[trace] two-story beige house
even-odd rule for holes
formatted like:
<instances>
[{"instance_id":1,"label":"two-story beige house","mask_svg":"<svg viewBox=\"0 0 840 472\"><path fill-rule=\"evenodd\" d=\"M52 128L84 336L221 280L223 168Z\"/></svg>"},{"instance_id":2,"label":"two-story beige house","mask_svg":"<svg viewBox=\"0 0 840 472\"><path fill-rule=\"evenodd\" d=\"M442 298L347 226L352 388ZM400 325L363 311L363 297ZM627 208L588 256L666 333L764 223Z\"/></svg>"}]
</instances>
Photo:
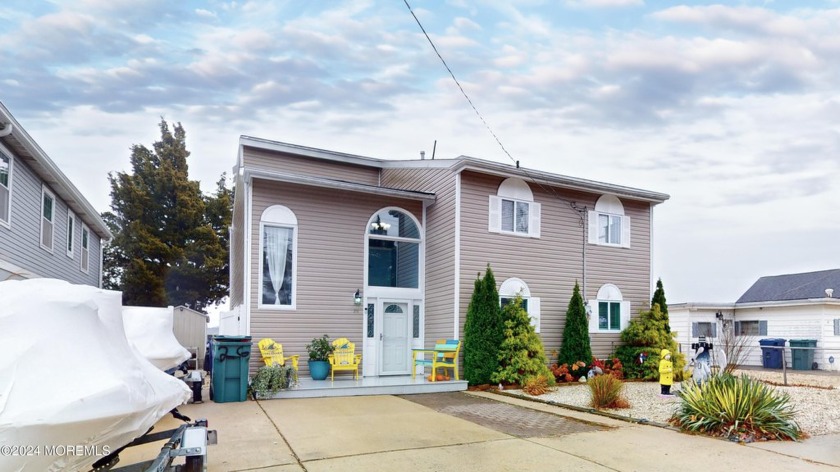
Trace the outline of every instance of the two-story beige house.
<instances>
[{"instance_id":1,"label":"two-story beige house","mask_svg":"<svg viewBox=\"0 0 840 472\"><path fill-rule=\"evenodd\" d=\"M407 375L412 370L411 349L433 344L437 338L461 338L475 279L490 264L495 274L502 302L520 293L548 352L559 349L567 308L575 282L580 282L590 310L590 335L595 356L608 356L618 344L619 334L633 315L648 307L651 292L652 208L670 197L664 194L522 168L465 156L452 159L384 160L242 136L235 168L236 192L231 239L231 312L223 316L221 332L273 338L284 345L285 352L305 354L304 346L317 336L347 337L363 351L363 376Z\"/></svg>"}]
</instances>

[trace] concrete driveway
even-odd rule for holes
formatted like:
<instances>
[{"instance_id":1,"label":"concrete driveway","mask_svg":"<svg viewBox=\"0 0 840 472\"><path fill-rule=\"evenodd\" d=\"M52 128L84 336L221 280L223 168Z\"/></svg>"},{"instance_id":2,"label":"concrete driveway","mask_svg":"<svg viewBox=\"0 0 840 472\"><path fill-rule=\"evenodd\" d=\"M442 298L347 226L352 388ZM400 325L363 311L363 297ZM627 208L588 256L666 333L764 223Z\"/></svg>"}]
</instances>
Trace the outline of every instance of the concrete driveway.
<instances>
[{"instance_id":1,"label":"concrete driveway","mask_svg":"<svg viewBox=\"0 0 840 472\"><path fill-rule=\"evenodd\" d=\"M426 406L410 399L392 396L345 397L256 401L217 404L211 402L179 408L183 413L194 418L206 417L219 434L219 444L210 447L208 471L347 471L366 470L389 471L527 471L531 470L652 471L768 470L797 471L837 471L840 467L840 438L821 436L798 443L762 443L745 446L721 440L689 435L653 426L633 424L518 399L483 393L457 393L474 398L494 400L477 408L471 407L468 399L450 408L443 399L438 406ZM124 454L122 465L140 457L147 459L157 446ZM160 427L172 426L172 420L164 419ZM539 426L516 427L527 421ZM471 413L480 416L469 420Z\"/></svg>"}]
</instances>

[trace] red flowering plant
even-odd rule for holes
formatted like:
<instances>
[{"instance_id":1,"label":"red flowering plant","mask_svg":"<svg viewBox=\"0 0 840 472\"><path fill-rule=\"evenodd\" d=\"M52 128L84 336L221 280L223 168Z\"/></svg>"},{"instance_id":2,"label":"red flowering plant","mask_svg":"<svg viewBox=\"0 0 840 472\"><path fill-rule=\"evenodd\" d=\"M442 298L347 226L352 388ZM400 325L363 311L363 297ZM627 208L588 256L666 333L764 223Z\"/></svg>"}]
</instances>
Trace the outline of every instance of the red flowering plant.
<instances>
[{"instance_id":1,"label":"red flowering plant","mask_svg":"<svg viewBox=\"0 0 840 472\"><path fill-rule=\"evenodd\" d=\"M604 374L609 374L620 380L624 379L623 366L618 358L606 359L601 360L593 358L591 363L588 365L582 361L578 361L570 365L568 364L552 364L550 368L555 377L556 382L560 383L567 382L576 382L582 377L587 376L589 372L597 367Z\"/></svg>"}]
</instances>

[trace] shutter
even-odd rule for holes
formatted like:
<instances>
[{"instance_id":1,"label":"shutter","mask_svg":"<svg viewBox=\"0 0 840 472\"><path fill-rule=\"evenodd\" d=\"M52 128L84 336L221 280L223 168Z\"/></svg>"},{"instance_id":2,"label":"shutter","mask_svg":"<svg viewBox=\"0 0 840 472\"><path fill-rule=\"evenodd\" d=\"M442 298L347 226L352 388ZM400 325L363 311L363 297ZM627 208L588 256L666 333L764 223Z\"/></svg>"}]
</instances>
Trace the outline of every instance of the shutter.
<instances>
[{"instance_id":1,"label":"shutter","mask_svg":"<svg viewBox=\"0 0 840 472\"><path fill-rule=\"evenodd\" d=\"M594 333L599 331L598 324L598 300L589 300L587 305L588 309L587 313L589 317L589 332Z\"/></svg>"},{"instance_id":2,"label":"shutter","mask_svg":"<svg viewBox=\"0 0 840 472\"><path fill-rule=\"evenodd\" d=\"M631 302L626 300L621 302L621 320L620 329L623 330L629 326L629 322L631 317Z\"/></svg>"},{"instance_id":3,"label":"shutter","mask_svg":"<svg viewBox=\"0 0 840 472\"><path fill-rule=\"evenodd\" d=\"M593 211L587 211L588 219L588 242L591 244L597 244L598 240L598 214Z\"/></svg>"},{"instance_id":4,"label":"shutter","mask_svg":"<svg viewBox=\"0 0 840 472\"><path fill-rule=\"evenodd\" d=\"M692 334L692 338L696 338L699 337L698 330L699 332L699 323L697 322L692 322L691 324Z\"/></svg>"},{"instance_id":5,"label":"shutter","mask_svg":"<svg viewBox=\"0 0 840 472\"><path fill-rule=\"evenodd\" d=\"M488 231L497 233L501 231L501 200L498 196L490 195L489 198L489 208Z\"/></svg>"},{"instance_id":6,"label":"shutter","mask_svg":"<svg viewBox=\"0 0 840 472\"><path fill-rule=\"evenodd\" d=\"M759 322L759 335L764 336L768 335L767 334L767 322L766 320L762 320L760 321Z\"/></svg>"},{"instance_id":7,"label":"shutter","mask_svg":"<svg viewBox=\"0 0 840 472\"><path fill-rule=\"evenodd\" d=\"M541 209L541 203L531 202L529 205L529 235L534 238L540 238Z\"/></svg>"},{"instance_id":8,"label":"shutter","mask_svg":"<svg viewBox=\"0 0 840 472\"><path fill-rule=\"evenodd\" d=\"M834 335L840 335L840 319L834 319Z\"/></svg>"},{"instance_id":9,"label":"shutter","mask_svg":"<svg viewBox=\"0 0 840 472\"><path fill-rule=\"evenodd\" d=\"M741 335L741 326L740 321L735 321L734 326L735 335L737 336Z\"/></svg>"},{"instance_id":10,"label":"shutter","mask_svg":"<svg viewBox=\"0 0 840 472\"><path fill-rule=\"evenodd\" d=\"M711 337L713 338L717 338L717 323L715 322L711 324Z\"/></svg>"},{"instance_id":11,"label":"shutter","mask_svg":"<svg viewBox=\"0 0 840 472\"><path fill-rule=\"evenodd\" d=\"M631 246L631 226L630 217L626 216L622 216L621 227L622 231L621 238L621 247L630 248Z\"/></svg>"},{"instance_id":12,"label":"shutter","mask_svg":"<svg viewBox=\"0 0 840 472\"><path fill-rule=\"evenodd\" d=\"M531 319L531 324L534 326L536 333L540 333L541 316L540 315L540 298L536 297L532 297L528 299L528 313Z\"/></svg>"}]
</instances>

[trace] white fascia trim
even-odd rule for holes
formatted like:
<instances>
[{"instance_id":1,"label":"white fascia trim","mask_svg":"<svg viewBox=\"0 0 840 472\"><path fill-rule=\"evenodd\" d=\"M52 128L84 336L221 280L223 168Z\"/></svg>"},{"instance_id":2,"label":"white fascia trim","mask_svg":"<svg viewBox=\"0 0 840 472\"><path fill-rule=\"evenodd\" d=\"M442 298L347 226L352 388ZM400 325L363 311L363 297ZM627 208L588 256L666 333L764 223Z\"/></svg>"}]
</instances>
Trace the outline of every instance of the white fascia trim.
<instances>
[{"instance_id":1,"label":"white fascia trim","mask_svg":"<svg viewBox=\"0 0 840 472\"><path fill-rule=\"evenodd\" d=\"M24 146L34 159L54 181L58 188L54 189L68 205L73 205L76 214L85 222L96 231L101 238L110 240L113 236L107 226L97 212L89 202L64 174L11 114L9 110L0 101L0 115L13 124L12 135ZM39 169L33 168L36 174L47 183L45 176L39 174Z\"/></svg>"},{"instance_id":2,"label":"white fascia trim","mask_svg":"<svg viewBox=\"0 0 840 472\"><path fill-rule=\"evenodd\" d=\"M268 140L249 136L240 135L240 147L246 146L266 150L286 153L299 156L314 158L331 161L358 165L367 167L380 168L383 160L374 158L344 153L281 142Z\"/></svg>"},{"instance_id":3,"label":"white fascia trim","mask_svg":"<svg viewBox=\"0 0 840 472\"><path fill-rule=\"evenodd\" d=\"M316 187L336 189L413 200L421 201L432 203L436 200L436 196L432 193L395 189L320 178L282 173L253 170L245 170L245 179L258 179L290 183Z\"/></svg>"},{"instance_id":4,"label":"white fascia trim","mask_svg":"<svg viewBox=\"0 0 840 472\"><path fill-rule=\"evenodd\" d=\"M458 160L446 159L440 159L436 160L426 159L421 160L394 160L382 161L381 166L384 169L394 169L417 168L443 169L452 167L458 163Z\"/></svg>"},{"instance_id":5,"label":"white fascia trim","mask_svg":"<svg viewBox=\"0 0 840 472\"><path fill-rule=\"evenodd\" d=\"M667 194L611 184L528 169L520 169L504 164L500 164L464 156L459 170L467 170L479 173L507 177L515 176L528 181L561 188L601 194L607 193L632 200L641 201L646 201L657 204L662 203L671 197Z\"/></svg>"},{"instance_id":6,"label":"white fascia trim","mask_svg":"<svg viewBox=\"0 0 840 472\"><path fill-rule=\"evenodd\" d=\"M455 240L454 261L454 305L453 309L454 317L454 322L453 335L454 339L459 339L460 299L460 270L461 248L461 239L460 235L461 231L461 172L455 173L455 232L454 236Z\"/></svg>"},{"instance_id":7,"label":"white fascia trim","mask_svg":"<svg viewBox=\"0 0 840 472\"><path fill-rule=\"evenodd\" d=\"M812 299L788 300L741 303L734 303L734 309L757 308L787 307L796 306L823 305L833 305L840 306L840 299L836 298L816 298Z\"/></svg>"},{"instance_id":8,"label":"white fascia trim","mask_svg":"<svg viewBox=\"0 0 840 472\"><path fill-rule=\"evenodd\" d=\"M707 310L732 310L736 307L735 303L696 302L686 302L682 303L668 303L669 310L674 309L679 309L696 310L700 309Z\"/></svg>"}]
</instances>

